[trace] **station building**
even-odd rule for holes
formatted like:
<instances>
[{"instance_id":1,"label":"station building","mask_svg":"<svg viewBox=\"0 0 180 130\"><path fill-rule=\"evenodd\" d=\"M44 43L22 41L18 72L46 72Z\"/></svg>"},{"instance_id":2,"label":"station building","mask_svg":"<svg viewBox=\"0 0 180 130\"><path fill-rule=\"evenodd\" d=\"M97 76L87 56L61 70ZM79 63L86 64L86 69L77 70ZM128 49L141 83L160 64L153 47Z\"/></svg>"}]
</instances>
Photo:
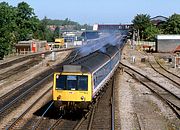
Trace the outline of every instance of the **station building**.
<instances>
[{"instance_id":1,"label":"station building","mask_svg":"<svg viewBox=\"0 0 180 130\"><path fill-rule=\"evenodd\" d=\"M47 41L32 40L28 40L30 41L20 41L15 45L16 51L16 53L21 54L25 54L38 52L42 52L50 49L49 48Z\"/></svg>"},{"instance_id":2,"label":"station building","mask_svg":"<svg viewBox=\"0 0 180 130\"><path fill-rule=\"evenodd\" d=\"M180 35L157 35L155 49L157 52L174 52L175 48L180 45Z\"/></svg>"}]
</instances>

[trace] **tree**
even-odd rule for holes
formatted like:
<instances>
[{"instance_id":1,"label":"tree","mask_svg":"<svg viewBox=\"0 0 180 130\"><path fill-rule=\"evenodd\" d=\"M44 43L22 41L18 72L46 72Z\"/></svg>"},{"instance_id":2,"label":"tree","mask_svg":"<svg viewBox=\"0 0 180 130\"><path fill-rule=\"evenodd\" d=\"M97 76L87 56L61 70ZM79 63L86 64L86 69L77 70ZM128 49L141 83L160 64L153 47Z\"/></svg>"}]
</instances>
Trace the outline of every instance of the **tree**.
<instances>
[{"instance_id":1,"label":"tree","mask_svg":"<svg viewBox=\"0 0 180 130\"><path fill-rule=\"evenodd\" d=\"M92 30L93 29L92 26L88 25L89 24L85 24L80 27L87 30Z\"/></svg>"},{"instance_id":2,"label":"tree","mask_svg":"<svg viewBox=\"0 0 180 130\"><path fill-rule=\"evenodd\" d=\"M50 41L54 41L55 37L59 36L59 27L58 29L57 27L55 32L51 31L47 26L49 25L53 25L60 26L64 25L64 29L81 29L82 26L78 23L70 20L71 19L66 18L65 20L55 20L47 19L47 17L46 16L43 20L39 20L35 14L33 8L30 7L27 3L23 2L19 3L17 7L14 7L7 4L9 3L4 2L0 2L0 59L3 59L4 55L6 55L11 52L12 52L12 48L14 47L14 43L17 43L18 41L25 40L29 40L33 38ZM83 25L88 29L89 25Z\"/></svg>"},{"instance_id":3,"label":"tree","mask_svg":"<svg viewBox=\"0 0 180 130\"><path fill-rule=\"evenodd\" d=\"M173 14L173 15L169 17L169 18L165 24L165 33L168 34L180 34L180 14Z\"/></svg>"},{"instance_id":4,"label":"tree","mask_svg":"<svg viewBox=\"0 0 180 130\"><path fill-rule=\"evenodd\" d=\"M38 38L42 40L45 40L46 38L47 24L48 24L47 17L45 17L39 22L38 29Z\"/></svg>"},{"instance_id":5,"label":"tree","mask_svg":"<svg viewBox=\"0 0 180 130\"><path fill-rule=\"evenodd\" d=\"M38 23L39 21L35 15L32 8L26 3L24 2L22 2L18 4L16 11L17 12L16 17L16 23L18 27L17 33L18 35L17 34L18 41L23 40L27 40L32 39L33 35L33 33L37 30L38 26Z\"/></svg>"},{"instance_id":6,"label":"tree","mask_svg":"<svg viewBox=\"0 0 180 130\"><path fill-rule=\"evenodd\" d=\"M151 15L143 14L137 14L137 16L135 16L132 22L134 24L134 28L139 32L140 39L143 39L144 38L143 33L147 27L151 25L150 16Z\"/></svg>"},{"instance_id":7,"label":"tree","mask_svg":"<svg viewBox=\"0 0 180 130\"><path fill-rule=\"evenodd\" d=\"M154 41L155 40L155 36L159 34L160 34L160 30L155 26L152 24L151 25L147 27L143 33L144 33L145 39L146 40L150 41Z\"/></svg>"},{"instance_id":8,"label":"tree","mask_svg":"<svg viewBox=\"0 0 180 130\"><path fill-rule=\"evenodd\" d=\"M15 31L13 30L16 30L15 17L15 9L11 6L7 5L9 4L5 2L1 2L0 5L0 59L3 59L4 55L6 55L10 52L11 52L13 46L13 42L14 43L16 39L15 36Z\"/></svg>"},{"instance_id":9,"label":"tree","mask_svg":"<svg viewBox=\"0 0 180 130\"><path fill-rule=\"evenodd\" d=\"M54 38L58 38L60 35L60 28L57 26L54 31Z\"/></svg>"}]
</instances>

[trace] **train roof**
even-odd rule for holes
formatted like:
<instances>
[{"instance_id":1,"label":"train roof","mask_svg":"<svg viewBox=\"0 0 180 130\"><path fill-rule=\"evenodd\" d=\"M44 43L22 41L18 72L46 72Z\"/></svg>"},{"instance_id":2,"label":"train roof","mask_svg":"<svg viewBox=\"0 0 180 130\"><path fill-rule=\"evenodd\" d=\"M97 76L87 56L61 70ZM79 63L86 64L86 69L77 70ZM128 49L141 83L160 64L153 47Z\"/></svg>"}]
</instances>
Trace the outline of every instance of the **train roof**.
<instances>
[{"instance_id":1,"label":"train roof","mask_svg":"<svg viewBox=\"0 0 180 130\"><path fill-rule=\"evenodd\" d=\"M78 61L77 63L74 63L80 65L87 69L87 70L84 71L91 72L91 73L93 72L98 69L98 68L109 60L110 60L110 57L107 55L103 53L96 51L98 52L93 53L89 58L88 56L86 60L86 58Z\"/></svg>"},{"instance_id":2,"label":"train roof","mask_svg":"<svg viewBox=\"0 0 180 130\"><path fill-rule=\"evenodd\" d=\"M101 49L87 56L72 63L68 65L64 65L64 67L62 67L62 71L65 72L78 72L89 73L87 72L93 73L95 71L101 66L105 63L107 62L119 51L117 47L109 44L105 46Z\"/></svg>"},{"instance_id":3,"label":"train roof","mask_svg":"<svg viewBox=\"0 0 180 130\"><path fill-rule=\"evenodd\" d=\"M104 53L108 55L112 58L119 50L117 47L118 46L114 46L110 44L108 44L104 46L105 48L105 52ZM101 49L100 50L101 52Z\"/></svg>"}]
</instances>

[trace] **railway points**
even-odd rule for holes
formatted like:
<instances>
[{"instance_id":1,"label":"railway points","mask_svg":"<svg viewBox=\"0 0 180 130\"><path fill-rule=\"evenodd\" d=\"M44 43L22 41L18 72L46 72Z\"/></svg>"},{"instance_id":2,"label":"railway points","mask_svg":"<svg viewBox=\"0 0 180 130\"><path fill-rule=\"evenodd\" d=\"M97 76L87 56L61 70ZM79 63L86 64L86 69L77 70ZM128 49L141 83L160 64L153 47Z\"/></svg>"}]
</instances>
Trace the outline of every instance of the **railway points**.
<instances>
[{"instance_id":1,"label":"railway points","mask_svg":"<svg viewBox=\"0 0 180 130\"><path fill-rule=\"evenodd\" d=\"M176 129L178 129L179 125L179 119L178 114L177 114L173 112L175 110L171 110L171 105L170 107L160 99L155 96L154 95L155 92L153 92L145 88L144 85L141 85L140 82L143 82L143 84L147 84L154 87L157 85L153 85L147 79L141 78L135 74L130 74L134 77L132 77L125 73L125 67L124 70L124 77L120 76L122 82L124 79L124 86L121 82L121 87L119 91L121 98L125 100L127 104L125 106L121 106L126 103L124 101L120 101L120 108L116 110L120 113L120 119L118 119L122 122L118 122L117 125L123 129L126 129L129 125L129 128L144 129L165 129L164 125L169 125L169 128ZM176 99L170 98L172 96L168 96L169 91L168 93L167 91L167 96L165 90L160 89L156 88L153 88L154 91L159 91L161 96L166 99L175 103L178 107L174 107L179 114L179 89L176 86L172 87L173 86L171 82L167 81L167 79L153 70L149 64L148 60L148 56L145 53L135 49L133 49L129 46L126 46L123 53L124 53L122 57L122 62L127 65L136 70L137 70L137 72L141 73L147 77L152 78L156 83L160 84L167 89L174 93L177 98ZM132 63L131 58L132 54L136 56L136 62ZM145 61L142 62L141 58L145 58ZM153 125L148 125L148 123L155 124ZM129 121L129 123L125 122L124 121L124 120ZM127 96L127 94L129 98L126 100ZM166 122L167 119L170 123ZM127 69L126 71L128 71L131 69ZM120 74L122 75L122 73L120 70ZM157 55L156 53L156 59L157 57L158 53Z\"/></svg>"}]
</instances>

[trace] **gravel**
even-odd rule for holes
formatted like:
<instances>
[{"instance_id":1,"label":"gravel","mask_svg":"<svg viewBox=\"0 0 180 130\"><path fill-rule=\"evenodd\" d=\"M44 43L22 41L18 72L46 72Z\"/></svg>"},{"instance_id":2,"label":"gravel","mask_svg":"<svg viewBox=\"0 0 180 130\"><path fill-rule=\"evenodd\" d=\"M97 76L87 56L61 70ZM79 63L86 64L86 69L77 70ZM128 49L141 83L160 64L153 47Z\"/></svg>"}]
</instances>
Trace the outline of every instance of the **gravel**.
<instances>
[{"instance_id":1,"label":"gravel","mask_svg":"<svg viewBox=\"0 0 180 130\"><path fill-rule=\"evenodd\" d=\"M116 79L116 86L117 90L115 93L116 101L116 113L115 111L116 117L115 115L116 120L115 125L117 130L167 130L179 130L180 122L179 120L169 107L155 96L145 87L133 79L128 75L124 72L122 75L119 71L119 75ZM146 74L147 75L154 80L160 83L161 84L166 86L166 88L177 94L179 93L179 90L169 83L161 76L153 71L150 67L146 62L144 63L141 62L141 58L146 56L141 53L135 50L130 49L130 46L126 45L124 51L123 49L122 62L129 65L130 65L135 68L142 73ZM132 54L136 56L136 62L132 64L131 58Z\"/></svg>"}]
</instances>

